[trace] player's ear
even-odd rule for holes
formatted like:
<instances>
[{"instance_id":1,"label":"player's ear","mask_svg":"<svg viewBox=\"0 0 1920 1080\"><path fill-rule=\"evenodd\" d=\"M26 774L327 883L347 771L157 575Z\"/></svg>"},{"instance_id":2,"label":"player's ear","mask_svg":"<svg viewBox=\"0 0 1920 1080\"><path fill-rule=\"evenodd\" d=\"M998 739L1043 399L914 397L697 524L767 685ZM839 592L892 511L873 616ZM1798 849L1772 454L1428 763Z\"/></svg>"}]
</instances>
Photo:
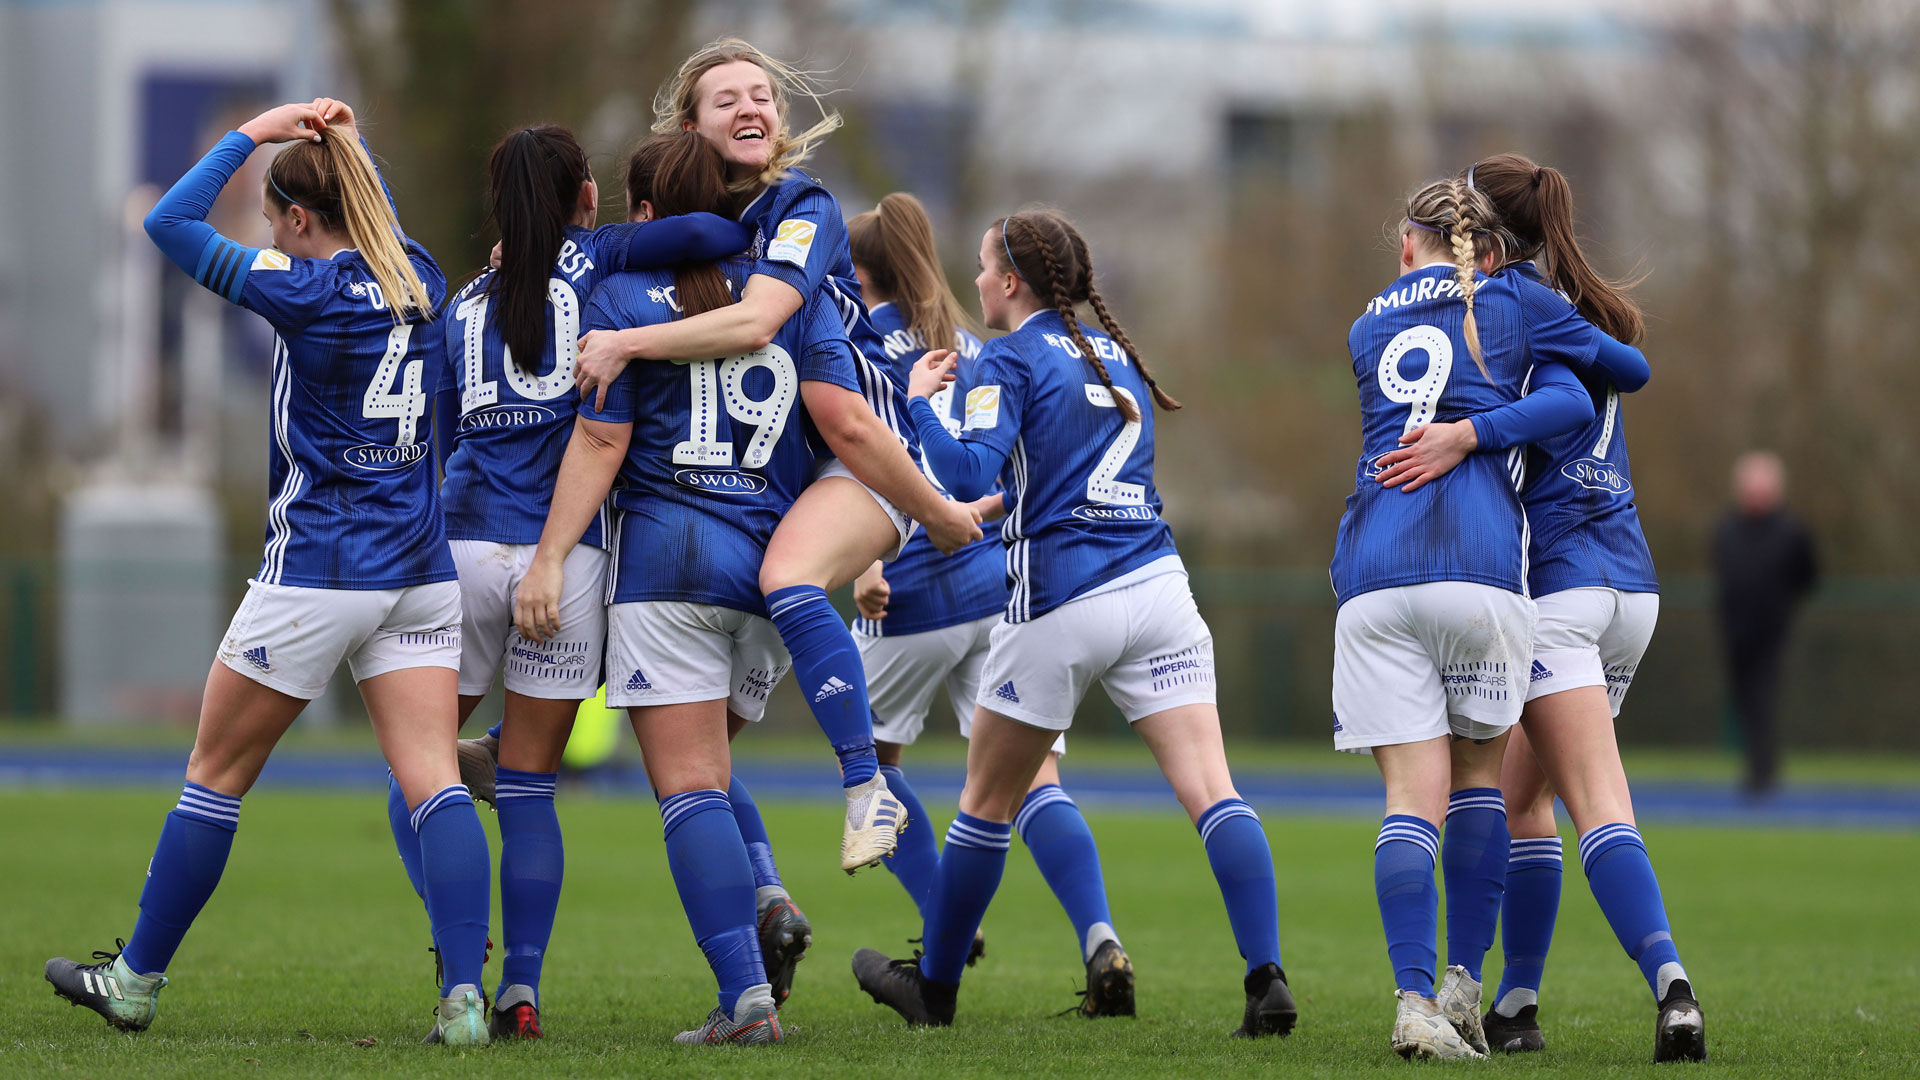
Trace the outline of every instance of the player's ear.
<instances>
[{"instance_id":1,"label":"player's ear","mask_svg":"<svg viewBox=\"0 0 1920 1080\"><path fill-rule=\"evenodd\" d=\"M1401 263L1404 267L1413 265L1415 256L1413 235L1410 229L1403 227L1400 236Z\"/></svg>"},{"instance_id":2,"label":"player's ear","mask_svg":"<svg viewBox=\"0 0 1920 1080\"><path fill-rule=\"evenodd\" d=\"M304 235L310 222L304 207L293 205L287 210L289 222L296 236Z\"/></svg>"}]
</instances>

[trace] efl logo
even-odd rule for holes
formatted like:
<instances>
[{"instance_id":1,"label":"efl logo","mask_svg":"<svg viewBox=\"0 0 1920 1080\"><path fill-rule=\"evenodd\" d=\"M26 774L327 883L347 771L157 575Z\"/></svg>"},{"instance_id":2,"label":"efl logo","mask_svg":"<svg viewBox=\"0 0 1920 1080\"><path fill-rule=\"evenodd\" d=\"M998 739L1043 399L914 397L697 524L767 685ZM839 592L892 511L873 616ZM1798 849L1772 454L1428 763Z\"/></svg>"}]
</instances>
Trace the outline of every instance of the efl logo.
<instances>
[{"instance_id":1,"label":"efl logo","mask_svg":"<svg viewBox=\"0 0 1920 1080\"><path fill-rule=\"evenodd\" d=\"M774 238L767 247L766 258L805 267L817 231L814 223L801 219L790 219L779 224Z\"/></svg>"},{"instance_id":2,"label":"efl logo","mask_svg":"<svg viewBox=\"0 0 1920 1080\"><path fill-rule=\"evenodd\" d=\"M285 271L290 269L291 263L290 257L284 253L275 249L261 249L257 254L249 269L258 270Z\"/></svg>"}]
</instances>

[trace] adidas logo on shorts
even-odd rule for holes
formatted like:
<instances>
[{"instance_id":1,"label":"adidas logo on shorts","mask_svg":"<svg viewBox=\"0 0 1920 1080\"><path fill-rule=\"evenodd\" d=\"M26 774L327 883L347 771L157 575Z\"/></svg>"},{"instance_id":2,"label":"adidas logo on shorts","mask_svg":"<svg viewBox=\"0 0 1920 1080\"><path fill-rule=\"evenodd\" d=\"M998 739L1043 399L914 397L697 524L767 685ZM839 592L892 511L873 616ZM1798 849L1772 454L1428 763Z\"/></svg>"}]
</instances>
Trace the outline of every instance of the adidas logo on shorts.
<instances>
[{"instance_id":1,"label":"adidas logo on shorts","mask_svg":"<svg viewBox=\"0 0 1920 1080\"><path fill-rule=\"evenodd\" d=\"M263 672L271 670L266 647L260 646L243 652L243 657L251 664Z\"/></svg>"},{"instance_id":2,"label":"adidas logo on shorts","mask_svg":"<svg viewBox=\"0 0 1920 1080\"><path fill-rule=\"evenodd\" d=\"M817 703L829 697L851 690L851 686L836 676L830 676L828 680L822 685L813 700Z\"/></svg>"},{"instance_id":3,"label":"adidas logo on shorts","mask_svg":"<svg viewBox=\"0 0 1920 1080\"><path fill-rule=\"evenodd\" d=\"M1532 663L1530 674L1530 683L1553 677L1554 673L1536 658Z\"/></svg>"},{"instance_id":4,"label":"adidas logo on shorts","mask_svg":"<svg viewBox=\"0 0 1920 1080\"><path fill-rule=\"evenodd\" d=\"M1020 699L1011 680L1008 680L995 690L995 696L1013 703L1019 703Z\"/></svg>"},{"instance_id":5,"label":"adidas logo on shorts","mask_svg":"<svg viewBox=\"0 0 1920 1080\"><path fill-rule=\"evenodd\" d=\"M631 691L651 691L653 687L641 670L636 668L626 684L626 690Z\"/></svg>"}]
</instances>

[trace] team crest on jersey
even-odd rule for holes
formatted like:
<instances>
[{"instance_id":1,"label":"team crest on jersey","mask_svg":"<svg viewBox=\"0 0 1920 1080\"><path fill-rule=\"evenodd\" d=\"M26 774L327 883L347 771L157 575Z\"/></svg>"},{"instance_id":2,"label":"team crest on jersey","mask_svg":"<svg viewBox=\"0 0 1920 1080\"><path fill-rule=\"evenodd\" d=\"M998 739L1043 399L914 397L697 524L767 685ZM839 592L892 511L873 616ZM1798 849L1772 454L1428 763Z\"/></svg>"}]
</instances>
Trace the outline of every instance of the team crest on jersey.
<instances>
[{"instance_id":1,"label":"team crest on jersey","mask_svg":"<svg viewBox=\"0 0 1920 1080\"><path fill-rule=\"evenodd\" d=\"M1001 394L999 385L987 385L973 388L967 393L964 430L982 430L996 427L999 419Z\"/></svg>"},{"instance_id":2,"label":"team crest on jersey","mask_svg":"<svg viewBox=\"0 0 1920 1080\"><path fill-rule=\"evenodd\" d=\"M285 271L291 268L291 258L284 253L275 249L260 249L251 265L250 270L266 270Z\"/></svg>"},{"instance_id":3,"label":"team crest on jersey","mask_svg":"<svg viewBox=\"0 0 1920 1080\"><path fill-rule=\"evenodd\" d=\"M1631 491L1631 483L1618 467L1608 462L1590 457L1584 457L1568 463L1561 469L1562 475L1588 489L1620 495Z\"/></svg>"},{"instance_id":4,"label":"team crest on jersey","mask_svg":"<svg viewBox=\"0 0 1920 1080\"><path fill-rule=\"evenodd\" d=\"M673 285L648 287L647 294L650 302L664 304L677 313L681 311Z\"/></svg>"},{"instance_id":5,"label":"team crest on jersey","mask_svg":"<svg viewBox=\"0 0 1920 1080\"><path fill-rule=\"evenodd\" d=\"M765 257L771 260L784 261L804 268L817 232L814 223L801 219L790 219L780 223L773 239L767 246Z\"/></svg>"}]
</instances>

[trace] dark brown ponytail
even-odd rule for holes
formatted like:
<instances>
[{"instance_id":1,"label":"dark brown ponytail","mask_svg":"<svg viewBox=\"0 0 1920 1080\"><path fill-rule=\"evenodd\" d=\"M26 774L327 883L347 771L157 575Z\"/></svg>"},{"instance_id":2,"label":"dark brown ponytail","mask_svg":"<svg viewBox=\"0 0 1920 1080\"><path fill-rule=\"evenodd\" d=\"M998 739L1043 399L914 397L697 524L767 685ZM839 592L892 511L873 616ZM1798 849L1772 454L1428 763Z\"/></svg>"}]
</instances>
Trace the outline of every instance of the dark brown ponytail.
<instances>
[{"instance_id":1,"label":"dark brown ponytail","mask_svg":"<svg viewBox=\"0 0 1920 1080\"><path fill-rule=\"evenodd\" d=\"M630 210L643 202L651 203L656 218L699 212L724 212L729 202L725 161L718 149L695 131L686 131L653 136L643 140L630 157L627 173L627 192ZM682 319L722 307L737 301L721 268L714 262L681 263L673 268L676 295Z\"/></svg>"},{"instance_id":2,"label":"dark brown ponytail","mask_svg":"<svg viewBox=\"0 0 1920 1080\"><path fill-rule=\"evenodd\" d=\"M514 363L525 374L537 372L548 335L549 280L585 183L591 178L586 155L571 133L558 125L545 124L512 131L497 144L489 161L490 187L489 220L500 230L501 264L486 288L494 300L492 314Z\"/></svg>"}]
</instances>

